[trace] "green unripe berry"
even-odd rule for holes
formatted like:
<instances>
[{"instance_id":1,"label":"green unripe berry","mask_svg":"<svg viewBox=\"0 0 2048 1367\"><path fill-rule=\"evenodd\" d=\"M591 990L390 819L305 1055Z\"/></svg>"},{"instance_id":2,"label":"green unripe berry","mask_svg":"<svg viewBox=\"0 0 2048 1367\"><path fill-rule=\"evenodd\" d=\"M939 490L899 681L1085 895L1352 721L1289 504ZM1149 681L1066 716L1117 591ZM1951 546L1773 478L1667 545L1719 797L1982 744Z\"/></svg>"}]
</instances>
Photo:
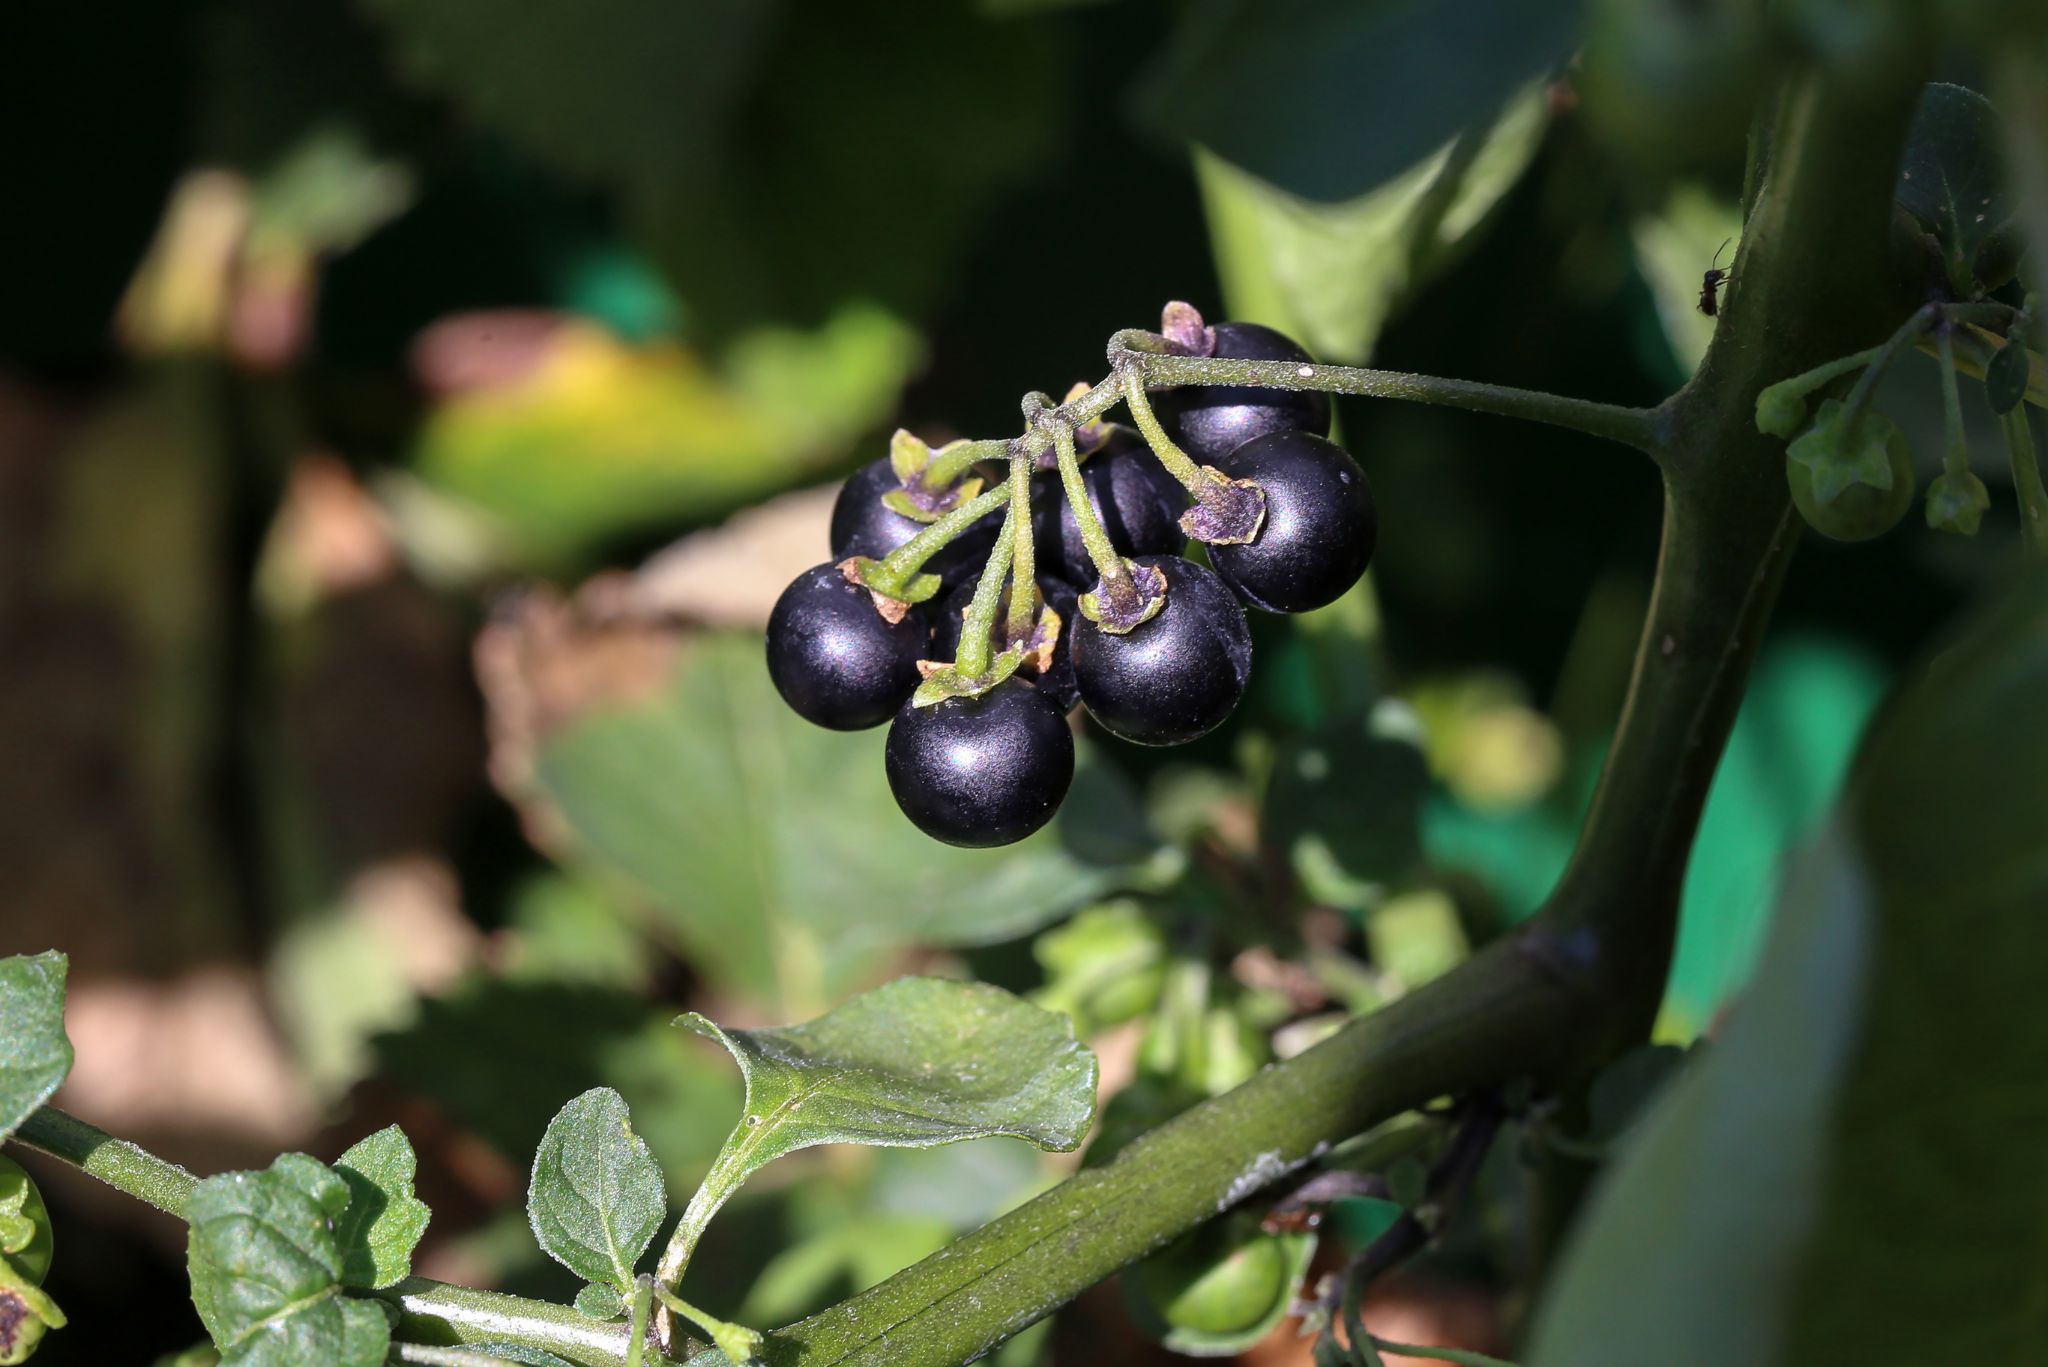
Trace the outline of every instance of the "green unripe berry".
<instances>
[{"instance_id":1,"label":"green unripe berry","mask_svg":"<svg viewBox=\"0 0 2048 1367\"><path fill-rule=\"evenodd\" d=\"M1851 542L1871 539L1895 527L1912 504L1915 485L1910 447L1903 434L1890 420L1876 413L1863 413L1850 425L1848 408L1838 399L1825 400L1811 427L1787 448L1786 469L1792 500L1807 523L1831 539Z\"/></svg>"},{"instance_id":2,"label":"green unripe berry","mask_svg":"<svg viewBox=\"0 0 2048 1367\"><path fill-rule=\"evenodd\" d=\"M1990 503L1987 487L1973 472L1964 470L1940 475L1930 484L1925 502L1926 521L1930 528L1972 537L1976 534Z\"/></svg>"},{"instance_id":3,"label":"green unripe berry","mask_svg":"<svg viewBox=\"0 0 2048 1367\"><path fill-rule=\"evenodd\" d=\"M33 1284L40 1285L49 1270L53 1252L51 1223L42 1197L29 1174L10 1158L0 1155L0 1254Z\"/></svg>"},{"instance_id":4,"label":"green unripe berry","mask_svg":"<svg viewBox=\"0 0 2048 1367\"><path fill-rule=\"evenodd\" d=\"M1128 1269L1122 1280L1127 1300L1139 1324L1173 1351L1195 1356L1234 1355L1266 1335L1285 1314L1296 1295L1317 1241L1312 1234L1267 1235L1254 1223L1240 1216L1201 1229Z\"/></svg>"}]
</instances>

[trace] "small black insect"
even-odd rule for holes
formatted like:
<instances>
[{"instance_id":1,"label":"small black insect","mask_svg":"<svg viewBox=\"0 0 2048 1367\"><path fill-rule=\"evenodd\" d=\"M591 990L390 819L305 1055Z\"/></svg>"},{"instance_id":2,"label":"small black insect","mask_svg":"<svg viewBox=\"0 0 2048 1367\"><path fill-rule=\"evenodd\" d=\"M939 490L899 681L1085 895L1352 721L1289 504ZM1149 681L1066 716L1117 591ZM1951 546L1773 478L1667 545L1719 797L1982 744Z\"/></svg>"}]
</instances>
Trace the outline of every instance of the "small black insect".
<instances>
[{"instance_id":1,"label":"small black insect","mask_svg":"<svg viewBox=\"0 0 2048 1367\"><path fill-rule=\"evenodd\" d=\"M1699 311L1710 318L1718 316L1718 289L1724 284L1732 283L1734 278L1731 272L1718 267L1719 256L1729 243L1725 241L1714 255L1714 263L1703 275L1700 295L1697 304Z\"/></svg>"}]
</instances>

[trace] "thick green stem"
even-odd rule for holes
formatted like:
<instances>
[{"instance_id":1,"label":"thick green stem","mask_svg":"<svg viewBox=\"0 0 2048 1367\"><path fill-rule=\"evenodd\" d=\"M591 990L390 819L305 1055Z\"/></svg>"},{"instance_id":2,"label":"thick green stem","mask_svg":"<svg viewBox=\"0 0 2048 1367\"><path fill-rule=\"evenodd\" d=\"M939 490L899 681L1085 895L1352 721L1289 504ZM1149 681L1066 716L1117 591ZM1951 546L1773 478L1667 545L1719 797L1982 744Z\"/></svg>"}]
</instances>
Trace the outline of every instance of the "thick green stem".
<instances>
[{"instance_id":1,"label":"thick green stem","mask_svg":"<svg viewBox=\"0 0 2048 1367\"><path fill-rule=\"evenodd\" d=\"M12 1141L77 1167L106 1184L173 1216L184 1218L186 1206L198 1179L186 1170L53 1107L46 1106L31 1114L12 1137Z\"/></svg>"},{"instance_id":2,"label":"thick green stem","mask_svg":"<svg viewBox=\"0 0 2048 1367\"><path fill-rule=\"evenodd\" d=\"M483 1343L514 1343L549 1353L579 1367L618 1367L628 1359L632 1332L626 1320L593 1320L570 1307L489 1291L450 1285L421 1278L409 1278L373 1295L399 1311L398 1333L408 1342L455 1348Z\"/></svg>"},{"instance_id":3,"label":"thick green stem","mask_svg":"<svg viewBox=\"0 0 2048 1367\"><path fill-rule=\"evenodd\" d=\"M1011 452L1009 465L1010 519L1013 540L1010 598L1006 623L1006 641L1012 644L1022 643L1030 637L1037 623L1036 561L1030 499L1030 482L1034 461L1018 449Z\"/></svg>"},{"instance_id":4,"label":"thick green stem","mask_svg":"<svg viewBox=\"0 0 2048 1367\"><path fill-rule=\"evenodd\" d=\"M1426 403L1515 418L1566 428L1655 454L1659 443L1654 410L1639 409L1477 382L1335 365L1196 357L1129 351L1121 362L1154 386L1193 384L1229 385L1320 392Z\"/></svg>"}]
</instances>

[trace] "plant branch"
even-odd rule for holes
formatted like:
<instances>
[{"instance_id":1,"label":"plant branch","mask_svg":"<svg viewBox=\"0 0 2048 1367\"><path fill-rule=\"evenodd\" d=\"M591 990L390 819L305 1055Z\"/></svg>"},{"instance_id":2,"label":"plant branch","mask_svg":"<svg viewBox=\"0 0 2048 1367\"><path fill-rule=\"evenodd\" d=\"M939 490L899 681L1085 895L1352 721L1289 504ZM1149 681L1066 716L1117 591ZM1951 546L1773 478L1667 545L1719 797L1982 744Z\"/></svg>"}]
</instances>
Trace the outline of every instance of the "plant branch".
<instances>
[{"instance_id":1,"label":"plant branch","mask_svg":"<svg viewBox=\"0 0 2048 1367\"><path fill-rule=\"evenodd\" d=\"M159 1210L182 1219L192 1191L198 1180L190 1172L51 1106L44 1106L26 1118L11 1141L76 1167L104 1183Z\"/></svg>"}]
</instances>

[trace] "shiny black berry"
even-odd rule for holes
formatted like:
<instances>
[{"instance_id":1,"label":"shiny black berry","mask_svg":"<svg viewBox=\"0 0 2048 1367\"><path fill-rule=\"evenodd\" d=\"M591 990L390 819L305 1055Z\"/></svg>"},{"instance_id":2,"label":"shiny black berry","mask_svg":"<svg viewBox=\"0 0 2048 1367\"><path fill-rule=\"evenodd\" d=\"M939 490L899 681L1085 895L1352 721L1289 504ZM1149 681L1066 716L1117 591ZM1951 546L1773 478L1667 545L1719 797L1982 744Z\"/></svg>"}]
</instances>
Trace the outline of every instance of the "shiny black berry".
<instances>
[{"instance_id":1,"label":"shiny black berry","mask_svg":"<svg viewBox=\"0 0 2048 1367\"><path fill-rule=\"evenodd\" d=\"M887 622L878 612L868 591L847 581L834 564L824 564L805 571L785 589L772 610L767 629L767 659L770 675L783 699L795 712L817 725L837 730L860 730L887 721L920 682L916 662L926 654L930 623L922 610L913 609L898 623Z\"/></svg>"},{"instance_id":2,"label":"shiny black berry","mask_svg":"<svg viewBox=\"0 0 2048 1367\"><path fill-rule=\"evenodd\" d=\"M1147 556L1137 562L1157 567L1167 578L1166 603L1156 615L1124 635L1111 634L1084 618L1077 623L1071 652L1081 700L1097 721L1118 737L1141 744L1168 745L1189 742L1215 728L1231 714L1244 694L1251 667L1252 644L1243 608L1222 581L1208 569L1176 556Z\"/></svg>"},{"instance_id":3,"label":"shiny black berry","mask_svg":"<svg viewBox=\"0 0 2048 1367\"><path fill-rule=\"evenodd\" d=\"M1029 670L1020 671L1016 677L1048 693L1062 712L1071 710L1078 698L1071 657L1071 642L1079 616L1076 606L1077 592L1066 581L1042 574L1036 581L1046 602L1061 618L1060 634L1054 646L1052 667L1043 677ZM976 585L970 582L955 590L944 602L936 614L931 658L944 661L955 660L964 624L964 614L971 601ZM999 606L993 651L1002 650L1004 609Z\"/></svg>"},{"instance_id":4,"label":"shiny black berry","mask_svg":"<svg viewBox=\"0 0 2048 1367\"><path fill-rule=\"evenodd\" d=\"M1210 546L1208 558L1217 575L1249 605L1271 612L1299 612L1329 604L1357 582L1370 560L1378 534L1375 502L1366 474L1342 446L1306 432L1281 432L1249 440L1216 463L1230 478L1256 480L1266 495L1266 514L1258 535L1248 543Z\"/></svg>"},{"instance_id":5,"label":"shiny black berry","mask_svg":"<svg viewBox=\"0 0 2048 1367\"><path fill-rule=\"evenodd\" d=\"M1106 446L1081 464L1080 473L1091 504L1113 545L1124 556L1179 553L1188 540L1178 521L1189 505L1189 496L1135 432L1119 428ZM1091 584L1097 576L1082 539L1072 506L1066 500L1057 474L1043 476L1035 494L1034 535L1040 566L1077 584Z\"/></svg>"},{"instance_id":6,"label":"shiny black berry","mask_svg":"<svg viewBox=\"0 0 2048 1367\"><path fill-rule=\"evenodd\" d=\"M1318 392L1273 390L1230 386L1183 386L1159 392L1153 399L1154 410L1177 443L1198 462L1213 463L1244 442L1272 432L1298 430L1327 435L1331 414L1328 396ZM1256 324L1225 322L1214 326L1215 356L1220 359L1275 360L1312 363L1310 355L1282 333Z\"/></svg>"},{"instance_id":7,"label":"shiny black berry","mask_svg":"<svg viewBox=\"0 0 2048 1367\"><path fill-rule=\"evenodd\" d=\"M1067 792L1074 771L1074 743L1063 714L1044 694L1013 679L978 697L949 698L927 707L904 705L890 728L885 755L886 773L894 796L905 815L927 835L955 846L978 847L1004 845L1023 839L1050 820Z\"/></svg>"},{"instance_id":8,"label":"shiny black berry","mask_svg":"<svg viewBox=\"0 0 2048 1367\"><path fill-rule=\"evenodd\" d=\"M880 560L926 527L884 505L882 495L903 488L887 457L868 463L847 479L836 498L830 523L830 549L834 563L855 555ZM994 512L939 550L922 568L938 575L947 589L974 575L986 559L1001 525L1001 513Z\"/></svg>"}]
</instances>

